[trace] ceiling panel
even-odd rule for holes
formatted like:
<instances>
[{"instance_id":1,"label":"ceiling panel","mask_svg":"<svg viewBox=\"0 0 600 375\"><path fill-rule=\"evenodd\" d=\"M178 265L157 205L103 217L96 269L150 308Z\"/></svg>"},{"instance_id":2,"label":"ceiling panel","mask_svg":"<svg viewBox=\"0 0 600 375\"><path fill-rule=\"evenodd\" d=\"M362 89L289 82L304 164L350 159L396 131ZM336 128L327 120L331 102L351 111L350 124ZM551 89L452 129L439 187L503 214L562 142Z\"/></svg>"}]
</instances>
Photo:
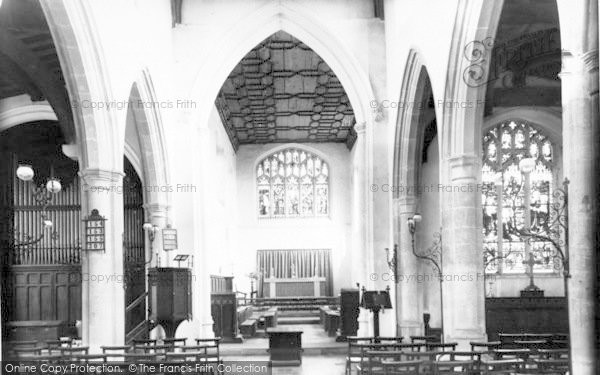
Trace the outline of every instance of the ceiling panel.
<instances>
[{"instance_id":1,"label":"ceiling panel","mask_svg":"<svg viewBox=\"0 0 600 375\"><path fill-rule=\"evenodd\" d=\"M299 40L281 30L272 35L250 51L233 70L221 88L216 102L221 118L234 147L245 144L295 142L344 142L351 148L355 138L354 127L354 114L347 95L336 75L320 56Z\"/></svg>"}]
</instances>

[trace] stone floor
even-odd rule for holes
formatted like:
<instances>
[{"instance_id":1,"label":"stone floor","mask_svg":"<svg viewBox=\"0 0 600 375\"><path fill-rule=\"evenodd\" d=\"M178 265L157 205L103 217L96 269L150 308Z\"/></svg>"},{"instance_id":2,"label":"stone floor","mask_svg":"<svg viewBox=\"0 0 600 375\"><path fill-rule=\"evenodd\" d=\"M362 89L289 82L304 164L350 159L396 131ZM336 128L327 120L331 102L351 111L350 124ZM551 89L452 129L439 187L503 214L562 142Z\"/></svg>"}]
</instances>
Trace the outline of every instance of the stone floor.
<instances>
[{"instance_id":1,"label":"stone floor","mask_svg":"<svg viewBox=\"0 0 600 375\"><path fill-rule=\"evenodd\" d=\"M301 325L284 325L288 327L301 330L304 332L302 336L302 346L304 350L302 358L302 365L297 367L275 367L271 370L273 375L317 375L321 374L334 375L342 375L345 371L345 358L347 350L347 343L340 342L336 342L334 337L328 337L321 325L315 324L305 324ZM221 353L224 361L240 361L247 362L249 361L258 363L270 360L267 351L269 344L267 339L261 331L260 337L245 339L243 344L221 344Z\"/></svg>"},{"instance_id":2,"label":"stone floor","mask_svg":"<svg viewBox=\"0 0 600 375\"><path fill-rule=\"evenodd\" d=\"M336 342L334 337L329 337L323 329L321 325L313 324L304 324L302 325L286 325L281 327L288 327L301 330L303 331L302 340L302 346L306 355L341 355L347 353L347 344L342 342ZM265 355L269 345L268 339L262 331L255 337L247 339L241 344L221 343L221 354L225 357L229 355L235 356L244 355L256 355L260 356Z\"/></svg>"},{"instance_id":3,"label":"stone floor","mask_svg":"<svg viewBox=\"0 0 600 375\"><path fill-rule=\"evenodd\" d=\"M302 365L297 367L274 367L272 370L272 375L343 375L345 372L345 355L303 355L302 361ZM256 362L257 364L269 360L269 356L224 356L225 361ZM268 374L260 374L264 375Z\"/></svg>"}]
</instances>

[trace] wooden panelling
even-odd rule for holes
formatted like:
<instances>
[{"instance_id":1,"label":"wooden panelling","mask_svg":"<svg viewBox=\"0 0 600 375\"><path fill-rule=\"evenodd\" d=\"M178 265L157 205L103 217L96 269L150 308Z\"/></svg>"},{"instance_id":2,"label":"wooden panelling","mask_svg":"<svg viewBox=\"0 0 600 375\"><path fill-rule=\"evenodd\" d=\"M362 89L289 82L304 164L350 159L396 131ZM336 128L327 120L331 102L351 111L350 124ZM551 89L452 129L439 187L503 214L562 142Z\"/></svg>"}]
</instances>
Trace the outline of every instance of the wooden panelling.
<instances>
[{"instance_id":1,"label":"wooden panelling","mask_svg":"<svg viewBox=\"0 0 600 375\"><path fill-rule=\"evenodd\" d=\"M9 320L16 321L39 320L58 320L70 322L81 319L81 271L79 266L13 266L11 271L12 295L9 313Z\"/></svg>"},{"instance_id":2,"label":"wooden panelling","mask_svg":"<svg viewBox=\"0 0 600 375\"><path fill-rule=\"evenodd\" d=\"M563 297L540 297L538 298L486 298L486 321L488 340L493 341L498 340L498 333L564 333L569 332L568 325L568 316L566 299Z\"/></svg>"},{"instance_id":3,"label":"wooden panelling","mask_svg":"<svg viewBox=\"0 0 600 375\"><path fill-rule=\"evenodd\" d=\"M2 263L3 334L18 339L25 337L40 338L56 338L56 334L72 333L76 320L81 320L81 285L82 279L80 263L81 257L81 191L77 164L62 153L61 146L65 142L57 122L37 122L17 126L1 133L0 140L0 252ZM50 195L49 204L45 207L34 198L34 192L49 194L45 189L46 181L51 176L58 178L62 186L60 193ZM20 162L31 164L36 176L31 182L23 182L16 177L16 170ZM22 243L37 238L44 235L39 242L26 245ZM43 218L53 221L50 228L44 228Z\"/></svg>"}]
</instances>

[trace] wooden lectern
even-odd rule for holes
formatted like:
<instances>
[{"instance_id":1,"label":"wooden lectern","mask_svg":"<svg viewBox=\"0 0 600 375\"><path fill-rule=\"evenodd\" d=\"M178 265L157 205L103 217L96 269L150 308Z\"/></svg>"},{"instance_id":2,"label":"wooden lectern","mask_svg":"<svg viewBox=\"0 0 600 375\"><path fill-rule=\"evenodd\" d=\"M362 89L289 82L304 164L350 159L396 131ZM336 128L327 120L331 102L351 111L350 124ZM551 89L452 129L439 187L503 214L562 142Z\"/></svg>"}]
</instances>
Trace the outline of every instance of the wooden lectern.
<instances>
[{"instance_id":1,"label":"wooden lectern","mask_svg":"<svg viewBox=\"0 0 600 375\"><path fill-rule=\"evenodd\" d=\"M367 291L363 286L362 291L361 307L367 309L371 310L373 313L374 334L375 340L374 340L377 344L379 341L379 312L383 309L388 308L392 308L391 301L389 294L389 285L386 290L382 291Z\"/></svg>"}]
</instances>

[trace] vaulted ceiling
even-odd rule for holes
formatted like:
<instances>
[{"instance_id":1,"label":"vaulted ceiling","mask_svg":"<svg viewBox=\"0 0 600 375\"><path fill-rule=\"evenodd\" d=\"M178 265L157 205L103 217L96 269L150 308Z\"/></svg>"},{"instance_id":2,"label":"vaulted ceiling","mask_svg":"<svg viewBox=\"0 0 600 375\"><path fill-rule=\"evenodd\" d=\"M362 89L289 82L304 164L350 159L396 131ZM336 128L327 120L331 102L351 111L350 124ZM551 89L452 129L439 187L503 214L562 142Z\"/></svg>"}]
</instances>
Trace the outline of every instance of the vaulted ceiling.
<instances>
[{"instance_id":1,"label":"vaulted ceiling","mask_svg":"<svg viewBox=\"0 0 600 375\"><path fill-rule=\"evenodd\" d=\"M67 138L71 138L72 119L68 96L59 60L51 33L40 5L39 0L3 0L0 9L0 99L26 94L34 101L47 100L55 111L63 129L68 131Z\"/></svg>"},{"instance_id":2,"label":"vaulted ceiling","mask_svg":"<svg viewBox=\"0 0 600 375\"><path fill-rule=\"evenodd\" d=\"M356 137L354 130L354 114L347 95L338 78L325 61L305 44L283 31L279 31L262 42L250 51L233 70L221 88L215 103L234 148L246 144L297 142L344 142L351 148Z\"/></svg>"}]
</instances>

